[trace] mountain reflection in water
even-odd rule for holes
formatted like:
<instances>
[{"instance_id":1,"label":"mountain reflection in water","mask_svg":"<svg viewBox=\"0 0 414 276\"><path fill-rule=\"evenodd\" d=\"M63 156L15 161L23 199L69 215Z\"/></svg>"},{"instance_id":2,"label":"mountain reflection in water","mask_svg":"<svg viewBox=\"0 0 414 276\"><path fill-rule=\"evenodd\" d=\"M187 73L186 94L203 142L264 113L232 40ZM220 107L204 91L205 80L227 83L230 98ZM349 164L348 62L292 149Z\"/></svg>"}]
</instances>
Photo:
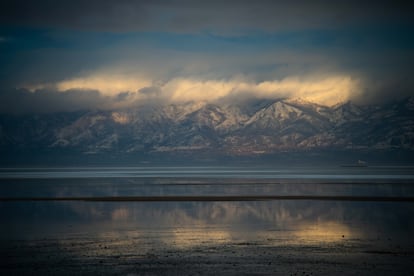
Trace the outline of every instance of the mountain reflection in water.
<instances>
[{"instance_id":1,"label":"mountain reflection in water","mask_svg":"<svg viewBox=\"0 0 414 276\"><path fill-rule=\"evenodd\" d=\"M180 237L183 241L188 239L183 237L192 233L196 236L197 229L204 233L203 237L217 242L250 235L257 236L289 235L292 242L297 237L304 238L308 235L325 241L343 236L369 236L373 238L389 232L398 232L398 237L402 237L400 232L410 233L414 228L410 218L414 204L407 202L389 202L285 201L270 201L236 202L69 202L2 202L1 213L3 238L18 235L34 235L38 230L40 235L61 231L68 234L78 227L100 232L111 231L115 229L135 230L141 232L147 229L170 229L173 237ZM26 197L54 197L141 196L267 196L271 195L284 196L377 196L414 197L413 170L409 167L349 168L332 168L322 169L308 168L286 169L219 167L128 167L120 168L1 169L0 174L2 187L1 198ZM26 223L29 227L19 227ZM65 230L65 225L72 226Z\"/></svg>"},{"instance_id":2,"label":"mountain reflection in water","mask_svg":"<svg viewBox=\"0 0 414 276\"><path fill-rule=\"evenodd\" d=\"M369 168L296 169L287 170L228 168L167 168L106 168L24 169L1 169L0 174L1 193L0 210L2 251L22 254L19 250L11 250L13 242L28 241L27 247L38 252L44 242L54 243L59 252L83 258L85 250L94 256L139 256L156 251L185 250L201 247L210 252L216 248L226 254L227 246L237 245L258 248L297 246L347 246L351 248L363 244L383 246L390 252L395 249L411 252L414 246L412 235L414 231L414 205L412 201L369 201L371 197L409 198L414 196L414 173L411 167ZM140 197L197 196L207 197L220 196L305 196L302 200L199 201L195 200L130 202L119 201L33 200L37 198L116 197L136 196ZM365 201L309 200L306 196L346 196L350 198L367 197ZM37 244L36 250L29 246L33 243ZM13 200L13 198L25 198L28 200Z\"/></svg>"}]
</instances>

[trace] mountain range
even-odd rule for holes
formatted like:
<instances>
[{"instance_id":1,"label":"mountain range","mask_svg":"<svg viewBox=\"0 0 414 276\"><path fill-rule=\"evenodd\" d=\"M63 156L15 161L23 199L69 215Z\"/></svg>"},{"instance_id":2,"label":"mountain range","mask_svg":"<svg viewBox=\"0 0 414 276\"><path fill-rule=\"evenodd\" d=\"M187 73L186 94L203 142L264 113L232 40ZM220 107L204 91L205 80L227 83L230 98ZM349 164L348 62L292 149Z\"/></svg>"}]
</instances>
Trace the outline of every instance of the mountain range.
<instances>
[{"instance_id":1,"label":"mountain range","mask_svg":"<svg viewBox=\"0 0 414 276\"><path fill-rule=\"evenodd\" d=\"M331 107L324 106L298 99L258 100L248 100L232 103L189 102L177 104L154 104L138 106L134 108L115 110L89 110L73 112L16 115L4 114L0 115L0 150L2 163L6 163L15 156L27 157L42 154L63 155L69 153L81 156L144 156L202 156L206 157L223 156L237 157L248 156L265 156L291 152L296 154L323 151L337 152L414 151L414 97L380 105L358 105L348 102Z\"/></svg>"}]
</instances>

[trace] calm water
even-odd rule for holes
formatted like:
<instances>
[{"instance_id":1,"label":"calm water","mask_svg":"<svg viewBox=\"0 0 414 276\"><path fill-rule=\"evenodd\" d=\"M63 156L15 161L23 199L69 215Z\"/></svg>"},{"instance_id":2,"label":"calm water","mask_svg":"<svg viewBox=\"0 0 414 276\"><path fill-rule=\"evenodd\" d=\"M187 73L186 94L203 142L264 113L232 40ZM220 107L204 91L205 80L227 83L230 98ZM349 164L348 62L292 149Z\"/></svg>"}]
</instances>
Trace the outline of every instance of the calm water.
<instances>
[{"instance_id":1,"label":"calm water","mask_svg":"<svg viewBox=\"0 0 414 276\"><path fill-rule=\"evenodd\" d=\"M162 242L185 243L192 234L201 242L207 239L211 242L238 239L259 239L263 236L286 242L327 240L347 236L378 238L382 237L404 239L408 242L414 242L410 234L414 232L414 202L324 201L306 200L284 200L223 202L104 202L60 201L1 201L0 218L3 224L1 239L26 239L53 236L98 233L103 235L116 232L141 233L163 231L171 232L167 239L160 236ZM194 195L201 196L267 195L368 196L414 197L414 167L322 168L294 168L208 167L107 167L103 168L21 168L0 170L1 198L31 197L102 197ZM198 232L207 234L197 238Z\"/></svg>"}]
</instances>

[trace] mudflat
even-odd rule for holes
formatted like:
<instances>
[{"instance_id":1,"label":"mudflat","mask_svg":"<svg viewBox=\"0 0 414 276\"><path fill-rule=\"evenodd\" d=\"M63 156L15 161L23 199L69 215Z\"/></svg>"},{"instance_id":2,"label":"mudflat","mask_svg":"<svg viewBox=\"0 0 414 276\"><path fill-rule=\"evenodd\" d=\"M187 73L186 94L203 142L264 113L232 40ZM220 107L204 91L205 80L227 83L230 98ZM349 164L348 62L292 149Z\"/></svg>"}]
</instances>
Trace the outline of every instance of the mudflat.
<instances>
[{"instance_id":1,"label":"mudflat","mask_svg":"<svg viewBox=\"0 0 414 276\"><path fill-rule=\"evenodd\" d=\"M37 274L42 275L62 275L79 274L92 275L97 274L120 275L280 275L412 275L414 268L414 248L389 240L373 240L349 239L338 232L338 241L332 242L305 240L288 240L267 238L255 240L224 240L218 234L216 238L207 233L183 233L182 239L189 238L185 241L176 240L173 244L160 243L159 240L173 235L178 237L180 229L169 230L140 236L133 232L99 237L70 237L62 239L38 239L27 241L11 241L3 243L1 269L3 275Z\"/></svg>"}]
</instances>

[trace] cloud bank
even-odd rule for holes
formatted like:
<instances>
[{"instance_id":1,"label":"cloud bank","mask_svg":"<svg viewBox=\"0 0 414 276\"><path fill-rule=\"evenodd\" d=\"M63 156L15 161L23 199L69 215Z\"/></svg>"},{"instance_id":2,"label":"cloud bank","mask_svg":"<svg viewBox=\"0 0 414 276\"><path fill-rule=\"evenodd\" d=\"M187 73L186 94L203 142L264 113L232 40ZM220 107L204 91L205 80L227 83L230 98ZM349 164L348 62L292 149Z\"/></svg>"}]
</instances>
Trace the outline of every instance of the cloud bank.
<instances>
[{"instance_id":1,"label":"cloud bank","mask_svg":"<svg viewBox=\"0 0 414 276\"><path fill-rule=\"evenodd\" d=\"M323 105L329 106L348 101L351 97L359 94L359 82L347 76L291 77L278 80L255 82L237 77L227 80L204 80L185 78L174 78L161 85L151 85L154 81L110 76L92 76L83 78L69 80L54 84L38 85L10 91L0 94L0 111L5 113L73 111L87 109L100 109L105 110L138 107L143 105L156 103L160 104L179 103L194 101L199 101L219 103L223 101L232 102L248 98L263 99L298 98Z\"/></svg>"},{"instance_id":2,"label":"cloud bank","mask_svg":"<svg viewBox=\"0 0 414 276\"><path fill-rule=\"evenodd\" d=\"M36 1L6 0L0 2L0 113L67 111L92 108L104 109L125 108L143 104L168 103L196 100L213 102L244 97L263 98L300 98L325 105L331 105L349 100L365 103L388 101L396 98L414 95L414 80L411 75L414 55L412 4L400 1L273 1L269 0L255 1L242 0L218 1L171 0L137 1L126 0L56 1L40 0Z\"/></svg>"}]
</instances>

